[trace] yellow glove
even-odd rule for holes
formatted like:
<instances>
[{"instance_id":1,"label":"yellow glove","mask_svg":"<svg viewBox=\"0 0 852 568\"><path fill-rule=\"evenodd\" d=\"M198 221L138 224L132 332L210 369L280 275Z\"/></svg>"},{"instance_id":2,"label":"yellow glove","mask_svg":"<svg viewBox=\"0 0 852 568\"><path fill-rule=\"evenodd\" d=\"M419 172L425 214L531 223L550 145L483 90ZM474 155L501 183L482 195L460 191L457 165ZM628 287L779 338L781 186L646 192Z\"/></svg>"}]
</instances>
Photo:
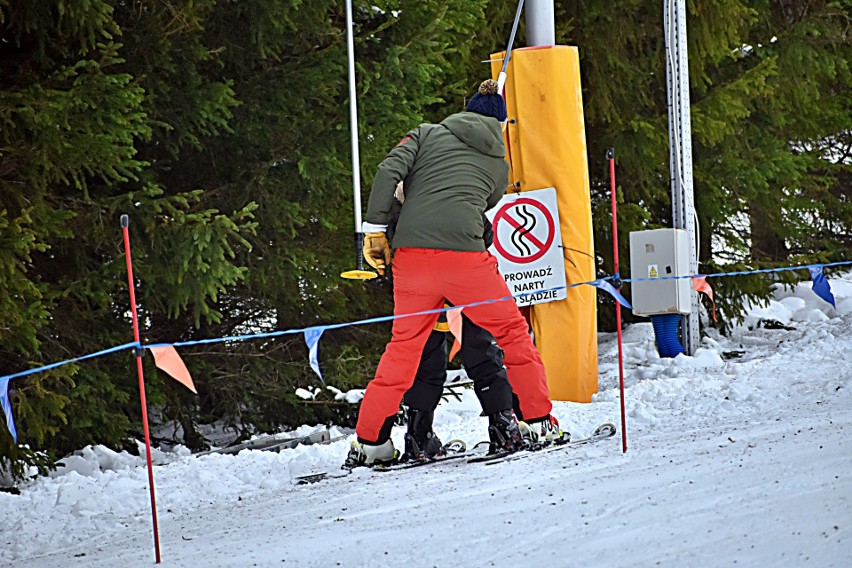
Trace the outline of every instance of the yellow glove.
<instances>
[{"instance_id":1,"label":"yellow glove","mask_svg":"<svg viewBox=\"0 0 852 568\"><path fill-rule=\"evenodd\" d=\"M384 275L385 268L391 264L391 253L385 232L376 232L374 233L366 233L364 238L363 253L364 258L368 264L377 270L380 275Z\"/></svg>"}]
</instances>

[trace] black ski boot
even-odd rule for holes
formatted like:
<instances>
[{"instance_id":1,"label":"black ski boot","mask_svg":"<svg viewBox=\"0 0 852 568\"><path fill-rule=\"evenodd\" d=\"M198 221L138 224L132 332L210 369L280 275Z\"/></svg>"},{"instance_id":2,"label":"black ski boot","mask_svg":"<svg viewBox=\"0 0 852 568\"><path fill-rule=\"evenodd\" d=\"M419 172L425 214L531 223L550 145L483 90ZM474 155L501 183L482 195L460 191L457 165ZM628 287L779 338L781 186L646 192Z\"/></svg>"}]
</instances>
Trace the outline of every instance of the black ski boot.
<instances>
[{"instance_id":1,"label":"black ski boot","mask_svg":"<svg viewBox=\"0 0 852 568\"><path fill-rule=\"evenodd\" d=\"M405 438L405 453L402 461L413 460L427 460L435 457L443 453L442 443L432 430L434 412L410 408L408 412L408 428Z\"/></svg>"},{"instance_id":2,"label":"black ski boot","mask_svg":"<svg viewBox=\"0 0 852 568\"><path fill-rule=\"evenodd\" d=\"M489 447L489 453L510 452L519 450L525 447L524 441L516 418L512 410L508 409L489 415L489 425L488 429L490 442Z\"/></svg>"}]
</instances>

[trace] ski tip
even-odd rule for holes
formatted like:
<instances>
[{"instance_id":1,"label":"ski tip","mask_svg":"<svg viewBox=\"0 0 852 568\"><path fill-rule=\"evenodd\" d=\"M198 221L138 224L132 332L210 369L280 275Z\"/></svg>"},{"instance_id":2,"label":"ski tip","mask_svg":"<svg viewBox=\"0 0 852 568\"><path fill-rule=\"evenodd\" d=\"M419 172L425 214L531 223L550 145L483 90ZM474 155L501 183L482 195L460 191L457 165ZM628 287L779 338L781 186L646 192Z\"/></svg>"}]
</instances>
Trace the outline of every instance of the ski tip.
<instances>
[{"instance_id":1,"label":"ski tip","mask_svg":"<svg viewBox=\"0 0 852 568\"><path fill-rule=\"evenodd\" d=\"M595 429L594 434L596 436L613 436L616 432L616 428L614 424L610 423L605 423L600 425Z\"/></svg>"},{"instance_id":2,"label":"ski tip","mask_svg":"<svg viewBox=\"0 0 852 568\"><path fill-rule=\"evenodd\" d=\"M445 454L461 453L467 451L467 445L463 440L459 439L452 439L447 442L442 448Z\"/></svg>"},{"instance_id":3,"label":"ski tip","mask_svg":"<svg viewBox=\"0 0 852 568\"><path fill-rule=\"evenodd\" d=\"M327 472L322 472L320 473L308 474L306 475L296 477L297 484L309 484L319 482L327 477Z\"/></svg>"}]
</instances>

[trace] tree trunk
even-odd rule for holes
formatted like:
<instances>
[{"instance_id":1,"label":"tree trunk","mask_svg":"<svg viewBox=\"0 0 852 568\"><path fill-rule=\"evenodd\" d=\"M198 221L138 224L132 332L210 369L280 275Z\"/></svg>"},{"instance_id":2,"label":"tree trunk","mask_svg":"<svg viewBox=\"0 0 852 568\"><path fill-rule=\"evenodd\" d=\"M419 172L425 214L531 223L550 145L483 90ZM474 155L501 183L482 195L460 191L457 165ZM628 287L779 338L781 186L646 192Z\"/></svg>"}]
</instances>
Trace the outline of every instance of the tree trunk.
<instances>
[{"instance_id":1,"label":"tree trunk","mask_svg":"<svg viewBox=\"0 0 852 568\"><path fill-rule=\"evenodd\" d=\"M789 248L783 236L776 229L781 226L781 211L779 206L772 202L757 202L753 201L750 205L749 212L751 239L751 257L757 261L764 261L779 262L787 260L789 256Z\"/></svg>"}]
</instances>

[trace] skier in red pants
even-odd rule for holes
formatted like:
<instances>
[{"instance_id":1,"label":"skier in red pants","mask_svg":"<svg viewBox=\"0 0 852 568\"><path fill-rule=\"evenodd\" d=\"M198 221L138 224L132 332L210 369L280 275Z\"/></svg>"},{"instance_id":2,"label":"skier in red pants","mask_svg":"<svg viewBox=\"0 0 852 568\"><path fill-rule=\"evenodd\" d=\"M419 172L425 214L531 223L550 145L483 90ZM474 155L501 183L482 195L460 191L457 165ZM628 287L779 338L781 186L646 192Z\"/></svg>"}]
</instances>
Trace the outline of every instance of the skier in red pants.
<instances>
[{"instance_id":1,"label":"skier in red pants","mask_svg":"<svg viewBox=\"0 0 852 568\"><path fill-rule=\"evenodd\" d=\"M494 80L484 81L464 112L452 115L439 124L425 124L408 133L380 164L373 185L363 228L365 234L364 255L367 262L382 274L391 261L390 248L385 234L397 184L404 180L406 199L393 242L395 251L394 314L408 314L442 308L445 300L456 306L481 303L464 309L466 317L490 332L505 351L504 363L527 424L542 441L554 440L562 434L552 416L544 365L527 331L527 324L513 300L489 301L512 296L497 268L497 260L484 249L482 213L497 204L509 182L501 124L507 120L506 106ZM356 431L358 439L352 444L346 465L372 464L393 461L398 455L389 436L401 399L413 382L423 348L438 317L436 313L394 319L391 339L361 403ZM498 435L503 448L514 449L522 442L518 424L510 408L489 416L489 436Z\"/></svg>"},{"instance_id":2,"label":"skier in red pants","mask_svg":"<svg viewBox=\"0 0 852 568\"><path fill-rule=\"evenodd\" d=\"M447 334L451 331L446 313L441 313L425 344L413 384L403 397L403 404L407 409L407 430L405 436L405 451L399 459L403 461L431 459L443 453L443 445L433 430L434 413L442 397L447 376ZM468 377L472 380L474 391L486 416L504 416L506 424L514 423L508 409L512 408L518 420L523 420L517 396L513 392L503 363L504 356L494 337L485 329L476 325L465 316L461 314L460 345L459 354ZM397 186L386 233L392 244L405 196L402 181ZM490 451L495 452L507 448L507 442L502 437L502 430L489 425ZM487 217L483 215L483 240L486 250L493 245L493 228ZM536 433L524 422L519 422L522 437L531 445Z\"/></svg>"}]
</instances>

